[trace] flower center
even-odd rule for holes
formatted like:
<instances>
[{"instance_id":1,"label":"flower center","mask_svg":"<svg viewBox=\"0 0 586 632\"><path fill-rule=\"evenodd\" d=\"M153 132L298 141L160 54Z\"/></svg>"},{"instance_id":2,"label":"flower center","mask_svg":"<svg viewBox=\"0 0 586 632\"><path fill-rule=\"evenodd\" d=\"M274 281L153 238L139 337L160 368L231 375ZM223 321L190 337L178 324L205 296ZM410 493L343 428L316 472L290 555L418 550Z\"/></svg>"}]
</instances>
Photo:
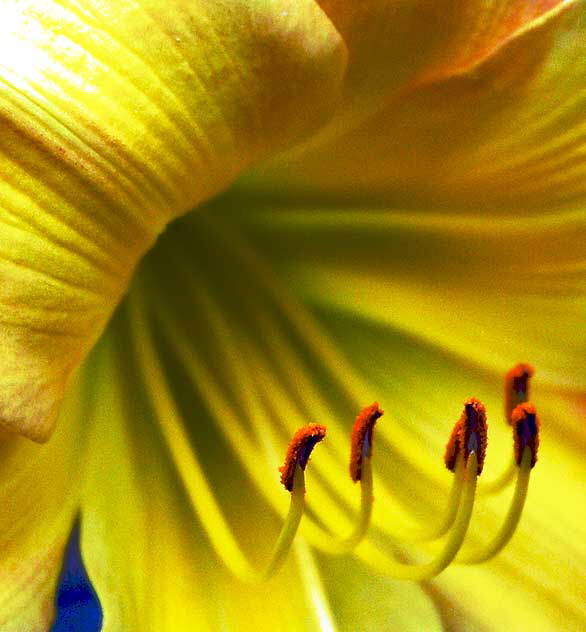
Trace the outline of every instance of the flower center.
<instances>
[{"instance_id":1,"label":"flower center","mask_svg":"<svg viewBox=\"0 0 586 632\"><path fill-rule=\"evenodd\" d=\"M435 576L452 563L476 563L497 554L512 536L521 515L534 449L527 439L529 422L517 430L522 453L520 460L511 452L510 465L498 484L476 482L486 459L487 431L485 406L476 398L468 398L446 448L446 464L453 473L451 486L439 519L401 529L392 515L401 495L393 493L392 485L414 473L414 490L420 474L431 482L441 482L446 473L421 458L413 465L413 454L422 454L421 446L411 433L397 424L382 424L377 455L384 456L385 464L373 463L373 427L383 412L376 403L361 410L349 438L339 412L374 397L370 387L328 338L303 305L292 296L241 234L217 217L197 216L198 231L186 229L188 239L176 234L166 250L186 297L184 309L191 319L181 318L181 311L153 292L146 282L136 285L129 299L134 345L160 427L197 516L218 556L241 579L257 581L259 577L221 507L221 500L194 453L194 447L161 359L169 352L177 357L199 399L251 483L284 522L268 568L277 571L298 527L309 544L329 555L354 553L371 567L397 578L419 580ZM493 540L479 549L464 546L477 496L500 491L516 477L515 494L502 526ZM328 421L328 437L312 467L307 495L300 481L312 447L326 434L321 424L306 425L289 447L280 480L291 495L291 507L287 513L277 478L270 475L283 448L283 439L312 420ZM505 407L527 395L531 371L507 373ZM344 474L350 439L350 479L359 483L359 502L352 502ZM419 562L433 541L439 541L440 549L429 561ZM325 379L323 387L309 377L308 366ZM146 314L145 296L155 311L149 321ZM193 345L194 335L201 344Z\"/></svg>"}]
</instances>

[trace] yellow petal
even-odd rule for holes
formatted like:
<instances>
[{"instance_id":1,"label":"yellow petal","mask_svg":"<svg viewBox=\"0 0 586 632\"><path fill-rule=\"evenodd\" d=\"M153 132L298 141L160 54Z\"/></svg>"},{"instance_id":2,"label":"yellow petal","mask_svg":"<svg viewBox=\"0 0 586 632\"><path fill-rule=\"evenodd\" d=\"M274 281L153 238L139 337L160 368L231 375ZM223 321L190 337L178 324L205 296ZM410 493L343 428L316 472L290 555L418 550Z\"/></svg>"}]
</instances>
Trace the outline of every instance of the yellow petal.
<instances>
[{"instance_id":1,"label":"yellow petal","mask_svg":"<svg viewBox=\"0 0 586 632\"><path fill-rule=\"evenodd\" d=\"M536 1L532 0L461 0L456 3L444 0L432 3L421 1L405 3L389 3L382 0L369 0L357 3L349 3L342 0L318 0L343 36L349 50L349 62L347 82L347 99L353 99L365 92L388 96L395 90L415 81L419 82L433 77L452 74L474 65L487 56L528 23L546 13L558 4L559 0Z\"/></svg>"},{"instance_id":2,"label":"yellow petal","mask_svg":"<svg viewBox=\"0 0 586 632\"><path fill-rule=\"evenodd\" d=\"M60 419L59 428L52 442L42 446L20 437L3 433L0 439L0 501L2 509L0 513L0 629L7 632L43 632L49 628L54 615L55 592L62 563L64 549L78 509L80 488L83 479L86 441L86 429L80 421L86 412L81 403L85 397L79 389L87 387L80 383L70 396Z\"/></svg>"},{"instance_id":3,"label":"yellow petal","mask_svg":"<svg viewBox=\"0 0 586 632\"><path fill-rule=\"evenodd\" d=\"M0 299L2 396L0 400L0 425L42 441L49 435L67 377L95 341L124 290L136 263L168 221L222 188L246 165L304 135L326 118L337 100L346 55L340 37L324 14L311 1L270 3L142 2L84 2L13 0L3 5L0 29L0 198Z\"/></svg>"},{"instance_id":4,"label":"yellow petal","mask_svg":"<svg viewBox=\"0 0 586 632\"><path fill-rule=\"evenodd\" d=\"M272 171L267 165L249 185L296 191L297 195L320 194L328 199L383 200L396 206L439 208L463 206L481 213L543 212L582 197L586 192L584 131L586 106L583 85L585 50L586 6L582 0L563 4L517 31L488 56L469 68L458 69L455 75L435 75L388 100L356 128L337 130L333 136L314 143L303 152L280 159Z\"/></svg>"},{"instance_id":5,"label":"yellow petal","mask_svg":"<svg viewBox=\"0 0 586 632\"><path fill-rule=\"evenodd\" d=\"M521 358L539 367L539 379L577 390L586 385L582 359L586 346L586 335L581 324L586 306L586 287L582 278L586 260L585 221L581 212L535 219L485 219L473 216L410 213L386 211L309 209L305 211L273 206L267 211L238 213L240 222L252 225L256 243L269 255L274 265L284 271L288 283L301 295L316 304L342 311L354 317L380 323L455 354L469 362L504 373Z\"/></svg>"},{"instance_id":6,"label":"yellow petal","mask_svg":"<svg viewBox=\"0 0 586 632\"><path fill-rule=\"evenodd\" d=\"M437 632L444 630L441 611L429 588L412 582L397 581L379 574L358 560L346 557L338 558L320 558L320 568L323 574L324 584L329 594L332 608L340 622L340 632L352 632L363 629L408 632L418 632L422 630Z\"/></svg>"}]
</instances>

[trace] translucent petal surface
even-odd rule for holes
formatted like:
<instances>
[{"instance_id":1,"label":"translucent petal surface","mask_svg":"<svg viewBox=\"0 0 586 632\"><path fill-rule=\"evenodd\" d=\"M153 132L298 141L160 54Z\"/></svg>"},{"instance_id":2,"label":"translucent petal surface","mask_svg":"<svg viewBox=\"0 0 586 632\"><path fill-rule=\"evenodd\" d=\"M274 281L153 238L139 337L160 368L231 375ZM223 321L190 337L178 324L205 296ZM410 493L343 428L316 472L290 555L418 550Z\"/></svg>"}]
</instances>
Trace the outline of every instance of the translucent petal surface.
<instances>
[{"instance_id":1,"label":"translucent petal surface","mask_svg":"<svg viewBox=\"0 0 586 632\"><path fill-rule=\"evenodd\" d=\"M349 64L346 92L347 99L363 101L366 93L372 102L373 95L388 96L412 83L455 74L476 64L490 54L533 20L545 14L561 2L554 0L491 0L480 2L476 0L440 1L432 3L417 0L404 3L389 3L382 0L368 0L361 2L349 3L342 0L320 0L319 4L323 7L343 36L349 50Z\"/></svg>"},{"instance_id":2,"label":"translucent petal surface","mask_svg":"<svg viewBox=\"0 0 586 632\"><path fill-rule=\"evenodd\" d=\"M300 195L362 202L366 199L384 200L394 206L434 209L446 205L464 207L489 214L519 212L527 215L546 211L580 198L585 192L584 114L585 4L580 1L565 3L527 24L490 53L471 66L437 74L387 99L376 112L366 114L358 125L346 125L332 132L330 137L318 138L307 148L277 161L274 172L267 166L250 186L269 186L278 181L277 191L283 191L283 179Z\"/></svg>"}]
</instances>

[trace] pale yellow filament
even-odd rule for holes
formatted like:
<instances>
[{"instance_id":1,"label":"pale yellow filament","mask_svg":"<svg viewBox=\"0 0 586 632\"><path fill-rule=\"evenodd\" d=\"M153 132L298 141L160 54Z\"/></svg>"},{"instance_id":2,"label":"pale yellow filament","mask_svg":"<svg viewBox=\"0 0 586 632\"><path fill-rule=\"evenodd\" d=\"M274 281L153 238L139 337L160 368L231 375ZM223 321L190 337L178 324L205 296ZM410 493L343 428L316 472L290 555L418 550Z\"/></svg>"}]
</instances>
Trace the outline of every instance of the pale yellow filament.
<instances>
[{"instance_id":1,"label":"pale yellow filament","mask_svg":"<svg viewBox=\"0 0 586 632\"><path fill-rule=\"evenodd\" d=\"M484 495L489 495L497 493L503 490L511 483L515 476L517 469L517 465L513 456L506 467L496 479L479 485L478 493Z\"/></svg>"},{"instance_id":2,"label":"pale yellow filament","mask_svg":"<svg viewBox=\"0 0 586 632\"><path fill-rule=\"evenodd\" d=\"M209 292L189 274L189 295L195 302L194 307L198 313L204 312L219 345L223 367L228 370L236 386L235 390L252 424L257 430L257 437L266 444L267 437L274 433L274 423L270 423L256 394L258 386L273 401L278 420L288 420L288 431L300 424L298 412L291 407L290 400L272 371L265 367L255 347L236 348L235 333L229 326ZM246 467L250 462L251 446L246 436L232 418L233 414L227 414L227 402L214 394L217 390L202 362L196 359L189 340L181 334L181 328L169 326L169 318L173 321L173 313L165 313L162 323L176 351L182 358L204 399L212 398L208 406L211 411L222 409L222 415L215 420L222 428ZM276 327L270 326L272 321L259 310L255 314L266 333L266 341L277 345L278 357L286 372L293 371L293 381L299 380L300 397L309 397L308 405L315 419L328 419L328 411L321 399L307 383L294 355ZM333 537L322 531L319 538L310 537L314 545L329 553L343 553L352 550L366 534L372 511L372 480L367 484L362 481L360 508L351 534L345 538ZM455 517L463 478L463 467L456 474L444 516L430 528L394 530L387 528L383 530L391 537L408 541L439 538L449 529ZM323 494L317 481L311 496L330 523L339 526L344 523L344 516L339 515L340 507L328 494ZM339 461L332 461L327 451L320 454L320 464L331 471L339 469ZM344 493L340 475L327 482ZM328 444L336 433L336 424L329 424ZM254 377L258 382L255 389L249 374L249 366L255 366ZM264 492L267 473L260 475L259 483ZM388 507L389 499L379 492L383 504ZM320 531L316 524L316 531L312 530L317 536Z\"/></svg>"},{"instance_id":3,"label":"pale yellow filament","mask_svg":"<svg viewBox=\"0 0 586 632\"><path fill-rule=\"evenodd\" d=\"M523 451L521 464L517 468L517 479L514 494L507 515L503 524L493 540L485 547L479 550L468 553L464 553L458 556L455 561L464 564L477 564L485 562L498 554L508 543L514 534L518 525L524 506L526 500L531 471L532 451L530 447L526 446Z\"/></svg>"},{"instance_id":4,"label":"pale yellow filament","mask_svg":"<svg viewBox=\"0 0 586 632\"><path fill-rule=\"evenodd\" d=\"M323 364L339 382L358 410L363 406L365 401L376 401L376 396L343 355L321 330L319 326L306 310L295 300L278 280L271 269L264 261L246 242L239 233L223 223L220 229L217 225L218 219L203 215L201 220L205 221L216 237L254 273L254 277L262 284L293 327L310 348L315 350L317 356ZM394 448L408 459L415 453L420 451L420 447L410 434L402 429L398 424L384 424L381 432L392 441ZM419 465L424 467L426 474L436 481L441 481L441 472L431 462Z\"/></svg>"},{"instance_id":5,"label":"pale yellow filament","mask_svg":"<svg viewBox=\"0 0 586 632\"><path fill-rule=\"evenodd\" d=\"M370 546L366 552L366 559L375 569L398 579L420 581L434 577L452 563L459 551L463 543L470 524L474 504L477 482L477 458L475 453L471 453L466 464L465 477L461 501L454 524L448 535L442 550L430 561L421 565L404 564L391 557L368 543L364 543L363 547Z\"/></svg>"},{"instance_id":6,"label":"pale yellow filament","mask_svg":"<svg viewBox=\"0 0 586 632\"><path fill-rule=\"evenodd\" d=\"M260 446L252 442L239 423L237 414L227 400L223 397L219 388L204 364L178 330L169 325L169 321L165 318L160 322L175 350L187 367L190 375L205 404L246 470L265 497L279 513L283 514L283 507L277 494L279 490L266 482L275 476L276 468L272 472L265 467L267 459L250 457L262 448L266 450L271 458L275 456L274 443L274 429L261 407L252 419L257 426L258 435L262 440ZM342 513L339 505L323 490L321 485L316 480L312 494L331 520L343 524L347 523L347 517ZM302 530L314 546L324 546L324 531L307 518L302 525Z\"/></svg>"},{"instance_id":7,"label":"pale yellow filament","mask_svg":"<svg viewBox=\"0 0 586 632\"><path fill-rule=\"evenodd\" d=\"M157 419L183 481L194 509L219 557L236 576L247 582L257 582L265 580L277 571L284 561L293 541L303 513L305 492L304 475L302 468L296 466L293 490L290 495L289 510L271 557L265 568L261 570L255 569L245 556L224 516L207 479L193 452L193 447L180 420L180 416L159 362L150 331L135 299L130 299L130 311L131 333L135 345L142 350L138 355L140 368L151 395Z\"/></svg>"},{"instance_id":8,"label":"pale yellow filament","mask_svg":"<svg viewBox=\"0 0 586 632\"><path fill-rule=\"evenodd\" d=\"M181 357L210 411L221 411L216 420L237 453L246 469L250 469L251 455L258 447L253 445L236 420L236 414L218 392L218 388L203 364L196 356L189 343L177 328L168 325L169 321L165 318L162 325L175 350ZM365 487L361 483L361 504L355 527L348 538L335 539L314 524L308 534L309 523L306 519L303 530L315 546L330 553L349 552L362 538L367 530L372 508L372 481L370 475L370 484ZM274 429L255 395L256 391L250 381L246 366L239 365L231 374L239 387L237 391L243 398L251 422L265 445L274 436ZM227 368L241 357L243 353L237 353L232 333L206 292L193 289L200 305L205 309L223 350ZM334 524L345 524L347 519L338 505L316 480L311 496ZM288 419L295 419L295 412L288 409L288 401L277 386L271 384L269 391L272 397L278 400L277 408L281 409L281 415ZM267 472L255 469L251 474L258 483L261 490L266 492ZM248 349L245 354L251 365L258 369L259 363L252 349ZM320 456L320 460L328 459L325 451Z\"/></svg>"},{"instance_id":9,"label":"pale yellow filament","mask_svg":"<svg viewBox=\"0 0 586 632\"><path fill-rule=\"evenodd\" d=\"M229 371L233 386L232 391L252 428L253 436L246 431L238 413L223 397L221 386L194 349L186 332L169 324L170 310L158 304L164 332L180 355L205 404L258 488L280 515L284 514L283 504L267 482L266 459L251 459L251 453L260 448L274 461L277 427L289 427L303 416L300 411L316 411L328 423L328 409L319 392L306 377L301 361L275 322L264 343L272 349L293 389L281 384L261 352L249 343L247 336L240 331L232 331L222 313L207 291L200 288L200 292L190 293L211 325L221 350L222 364ZM397 578L417 580L433 577L453 561L462 545L470 522L476 489L476 455L472 454L466 467L459 458L445 511L435 525L428 528L397 530L382 526L384 532L394 538L410 541L438 539L449 531L443 550L430 561L422 565L403 564L378 550L372 543L363 540L369 526L372 512L373 492L371 461L365 458L361 486L360 509L350 534L345 538L333 537L313 521L306 519L301 529L313 545L329 553L346 553L361 543L356 553L377 568ZM251 269L308 349L321 361L358 407L375 398L350 365L321 331L309 314L288 294L261 259L235 234L230 233L230 246ZM254 570L242 552L227 523L193 451L192 443L184 436L192 460L183 467L184 457L172 444L182 442L172 435L184 432L163 371L157 366L160 375L152 377L157 354L150 339L152 358L143 369L146 381L153 379L150 390L159 418L173 430L167 439L179 469L187 471L187 478L201 476L200 486L207 486L207 495L197 508L192 500L213 543L220 521L225 525L216 539L223 551L213 544L221 557L225 557L224 543L232 538L228 556L233 567L236 559L236 574L253 582L265 575ZM341 478L335 476L323 484L318 480L312 498L320 509L319 514L327 528L349 524L348 517L328 488L333 488L342 495ZM282 562L301 520L302 510L285 523L271 562L265 571L271 572ZM342 434L334 423L332 440L335 456L324 451L324 471L341 471ZM409 435L393 424L393 432L385 431L399 452L411 456L418 443ZM520 516L522 505L516 518L509 513L496 553L503 547L511 536ZM485 486L486 494L506 486L508 472L504 472L498 479ZM253 312L261 324L272 321L254 304ZM134 318L135 324L148 329L144 318ZM433 479L439 479L441 470L431 470ZM162 413L171 409L175 412L167 420ZM144 350L144 332L137 337ZM462 556L462 563L475 563ZM293 513L293 495L289 515ZM232 555L237 548L240 557ZM513 517L516 521L510 532Z\"/></svg>"},{"instance_id":10,"label":"pale yellow filament","mask_svg":"<svg viewBox=\"0 0 586 632\"><path fill-rule=\"evenodd\" d=\"M457 515L463 488L465 476L464 460L459 453L456 463L453 480L446 506L440 518L432 524L426 527L415 527L409 530L405 530L401 537L402 541L414 542L435 540L444 536L453 525Z\"/></svg>"}]
</instances>

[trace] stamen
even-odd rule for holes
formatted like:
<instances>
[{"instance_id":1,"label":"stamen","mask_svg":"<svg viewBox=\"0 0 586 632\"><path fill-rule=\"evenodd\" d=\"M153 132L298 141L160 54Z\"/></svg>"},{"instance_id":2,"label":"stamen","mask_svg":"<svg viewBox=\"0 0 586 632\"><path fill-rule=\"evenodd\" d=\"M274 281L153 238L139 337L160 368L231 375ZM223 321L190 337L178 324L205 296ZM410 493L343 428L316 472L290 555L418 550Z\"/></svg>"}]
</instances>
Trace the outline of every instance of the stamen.
<instances>
[{"instance_id":1,"label":"stamen","mask_svg":"<svg viewBox=\"0 0 586 632\"><path fill-rule=\"evenodd\" d=\"M505 520L501 528L492 541L483 550L457 557L456 561L465 564L477 564L487 561L499 553L508 543L512 537L519 523L526 499L531 470L535 466L537 449L539 442L539 425L534 406L527 402L516 407L513 412L512 419L514 424L515 452L518 466L517 480L513 497Z\"/></svg>"},{"instance_id":2,"label":"stamen","mask_svg":"<svg viewBox=\"0 0 586 632\"><path fill-rule=\"evenodd\" d=\"M486 452L487 438L487 427L485 407L477 398L470 398L465 402L463 413L455 425L447 445L444 458L446 467L451 471L455 471L458 454L462 454L466 464L472 452L477 455L478 475L482 472Z\"/></svg>"},{"instance_id":3,"label":"stamen","mask_svg":"<svg viewBox=\"0 0 586 632\"><path fill-rule=\"evenodd\" d=\"M362 469L363 459L366 457L370 458L372 454L372 435L374 426L376 422L384 413L380 408L377 401L361 411L357 417L352 430L351 439L351 452L349 469L350 471L350 476L354 482L360 481L362 476Z\"/></svg>"},{"instance_id":4,"label":"stamen","mask_svg":"<svg viewBox=\"0 0 586 632\"><path fill-rule=\"evenodd\" d=\"M517 406L512 413L511 420L513 427L515 460L518 465L521 465L525 447L529 447L532 453L531 468L535 466L537 459L537 455L539 444L539 430L540 426L534 405L530 402L526 402Z\"/></svg>"},{"instance_id":5,"label":"stamen","mask_svg":"<svg viewBox=\"0 0 586 632\"><path fill-rule=\"evenodd\" d=\"M242 580L253 584L267 580L282 566L292 545L304 512L305 502L305 485L304 472L313 446L325 436L325 427L318 424L311 424L297 431L287 451L286 466L292 466L287 487L291 493L289 509L269 561L263 569L257 570L250 563L241 548L215 497L213 490L194 453L157 354L152 334L142 311L142 305L131 295L129 302L131 318L131 334L133 342L142 349L143 353L139 355L141 373L149 387L155 414L168 446L173 456L193 507L199 517L216 552L229 569Z\"/></svg>"},{"instance_id":6,"label":"stamen","mask_svg":"<svg viewBox=\"0 0 586 632\"><path fill-rule=\"evenodd\" d=\"M357 521L351 533L346 538L331 538L324 542L321 548L329 553L338 555L350 552L362 541L369 528L372 514L373 497L373 487L371 459L372 455L372 435L375 422L384 414L376 402L361 411L356 418L351 435L350 476L354 482L360 481L361 491L360 508Z\"/></svg>"},{"instance_id":7,"label":"stamen","mask_svg":"<svg viewBox=\"0 0 586 632\"><path fill-rule=\"evenodd\" d=\"M400 539L404 541L411 542L431 541L443 537L453 525L456 518L460 503L465 476L465 466L463 455L459 454L457 458L454 472L454 476L445 508L441 517L426 526L412 529L402 534Z\"/></svg>"},{"instance_id":8,"label":"stamen","mask_svg":"<svg viewBox=\"0 0 586 632\"><path fill-rule=\"evenodd\" d=\"M479 465L477 452L471 451L467 459L462 498L454 524L448 535L442 550L429 562L417 565L400 563L369 543L365 543L366 554L369 562L378 570L399 579L420 581L434 577L450 565L458 553L463 543L470 524L475 498Z\"/></svg>"},{"instance_id":9,"label":"stamen","mask_svg":"<svg viewBox=\"0 0 586 632\"><path fill-rule=\"evenodd\" d=\"M274 459L277 450L276 443L275 423L267 408L268 402L273 402L284 427L290 429L292 421L294 430L303 422L300 412L292 407L290 399L284 399L283 390L274 375L263 362L255 346L250 344L229 327L219 305L202 283L194 283L193 272L184 281L191 283L190 296L199 301L196 305L198 313L205 313L222 353L225 367L234 383L242 411L237 410L229 402L229 398L209 370L206 362L194 348L175 312L162 304L155 305L155 313L160 315L158 326L164 331L176 354L184 364L195 388L199 393L205 405L260 492L278 514L285 518L282 503L282 497L277 487L271 485L266 474L265 461ZM318 480L312 488L312 501L320 507L334 525L347 518ZM315 522L306 518L301 526L305 537L314 546L319 547L328 536ZM252 442L242 423L243 412L254 430L258 443ZM331 454L325 453L320 456L320 465L327 468L334 460ZM260 447L266 459L251 459L250 455ZM317 417L324 417L329 411L315 407ZM254 375L255 383L248 371L252 363L256 368ZM332 428L328 427L328 439Z\"/></svg>"},{"instance_id":10,"label":"stamen","mask_svg":"<svg viewBox=\"0 0 586 632\"><path fill-rule=\"evenodd\" d=\"M512 417L513 411L517 406L526 402L529 397L529 385L530 379L534 374L534 369L529 365L521 362L508 371L505 377L505 417L508 424L513 425ZM497 478L492 481L485 483L480 487L479 492L484 495L497 493L507 487L510 482L514 479L521 456L522 449L515 452L510 460L508 465Z\"/></svg>"},{"instance_id":11,"label":"stamen","mask_svg":"<svg viewBox=\"0 0 586 632\"><path fill-rule=\"evenodd\" d=\"M534 370L529 364L523 363L519 363L506 373L505 380L505 417L508 423L511 423L511 415L514 409L520 404L529 400L529 385L530 379L534 374Z\"/></svg>"},{"instance_id":12,"label":"stamen","mask_svg":"<svg viewBox=\"0 0 586 632\"><path fill-rule=\"evenodd\" d=\"M262 571L257 571L247 579L251 582L259 582L270 578L283 564L290 550L304 512L305 498L305 480L304 473L311 453L316 444L326 436L326 427L322 425L313 423L298 429L294 435L288 447L284 465L278 469L282 472L281 481L291 493L290 508L274 548L270 561Z\"/></svg>"},{"instance_id":13,"label":"stamen","mask_svg":"<svg viewBox=\"0 0 586 632\"><path fill-rule=\"evenodd\" d=\"M267 401L275 401L275 410L281 411L279 418L291 420L300 414L306 416L311 410L316 418L328 419L328 452L320 456L320 466L326 471L337 471L339 460L347 450L347 433L343 432L332 413L323 391L310 377L307 367L303 364L301 355L282 327L271 318L266 307L262 308L260 304L255 303L252 313L254 319L259 325L273 356L278 358L279 365L282 369L281 382L284 378L289 389L287 393L274 377L274 373L261 368L255 371L260 389L265 391ZM327 509L323 497L329 498L326 491L319 500L317 496L323 491L318 482L312 489L312 500L321 510L321 516L327 515L327 520L330 525L342 524L332 513L331 502ZM342 477L336 475L328 480L328 488L344 497L346 493ZM377 526L391 537L401 537L397 532L396 525L392 525L379 514ZM392 501L386 488L382 485L377 492L377 497L382 506L388 506ZM256 367L266 366L266 361L260 358L254 362ZM306 519L303 526L305 537L311 521ZM276 402L280 392L287 396L285 401ZM324 538L320 538L318 545L323 550ZM364 494L364 481L361 481L361 498ZM239 373L246 372L245 365ZM284 412L292 407L291 412ZM261 432L262 437L267 433Z\"/></svg>"},{"instance_id":14,"label":"stamen","mask_svg":"<svg viewBox=\"0 0 586 632\"><path fill-rule=\"evenodd\" d=\"M326 434L326 427L316 423L312 423L299 429L294 435L288 447L284 464L278 469L281 473L281 482L289 492L293 491L296 466L304 471L314 446L324 438Z\"/></svg>"},{"instance_id":15,"label":"stamen","mask_svg":"<svg viewBox=\"0 0 586 632\"><path fill-rule=\"evenodd\" d=\"M268 292L291 326L307 344L309 349L314 350L321 361L342 388L350 400L360 406L365 393L372 392L368 384L362 378L345 356L320 327L318 323L279 280L270 266L244 238L242 234L216 216L202 214L198 217L222 244L229 249L231 255L237 256L241 263L253 274L255 278ZM386 437L393 443L395 450L407 459L420 447L409 433L396 424ZM436 470L425 462L420 464L422 471L435 480L440 480Z\"/></svg>"}]
</instances>

